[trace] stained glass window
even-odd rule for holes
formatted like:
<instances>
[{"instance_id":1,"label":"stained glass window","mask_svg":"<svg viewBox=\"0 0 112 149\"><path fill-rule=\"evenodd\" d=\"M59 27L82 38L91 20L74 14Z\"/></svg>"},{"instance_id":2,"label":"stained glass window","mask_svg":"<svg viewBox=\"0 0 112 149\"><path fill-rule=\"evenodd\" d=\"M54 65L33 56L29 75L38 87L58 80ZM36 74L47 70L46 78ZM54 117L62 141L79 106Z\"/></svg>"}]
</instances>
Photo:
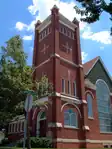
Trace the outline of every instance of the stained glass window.
<instances>
[{"instance_id":1,"label":"stained glass window","mask_svg":"<svg viewBox=\"0 0 112 149\"><path fill-rule=\"evenodd\" d=\"M102 80L98 80L96 83L96 92L97 102L98 112L100 127L100 131L103 132L112 132L112 115L110 105L111 105L110 100L110 94L109 89L106 83Z\"/></svg>"},{"instance_id":2,"label":"stained glass window","mask_svg":"<svg viewBox=\"0 0 112 149\"><path fill-rule=\"evenodd\" d=\"M88 117L93 117L93 113L92 102L93 98L92 98L91 94L88 93L87 95L87 99L88 109Z\"/></svg>"},{"instance_id":3,"label":"stained glass window","mask_svg":"<svg viewBox=\"0 0 112 149\"><path fill-rule=\"evenodd\" d=\"M69 109L65 111L64 112L64 125L67 126L72 126L77 128L78 126L77 113L72 110L73 109Z\"/></svg>"},{"instance_id":4,"label":"stained glass window","mask_svg":"<svg viewBox=\"0 0 112 149\"><path fill-rule=\"evenodd\" d=\"M43 112L40 117L40 119L42 119L46 118L46 116L45 112Z\"/></svg>"}]
</instances>

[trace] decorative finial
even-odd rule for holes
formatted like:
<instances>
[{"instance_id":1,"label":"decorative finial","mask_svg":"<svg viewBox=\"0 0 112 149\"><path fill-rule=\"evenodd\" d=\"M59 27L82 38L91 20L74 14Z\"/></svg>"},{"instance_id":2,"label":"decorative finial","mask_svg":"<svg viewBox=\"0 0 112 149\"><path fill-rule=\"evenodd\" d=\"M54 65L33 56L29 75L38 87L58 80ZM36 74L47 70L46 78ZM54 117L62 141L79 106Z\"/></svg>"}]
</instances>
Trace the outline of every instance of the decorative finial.
<instances>
[{"instance_id":1,"label":"decorative finial","mask_svg":"<svg viewBox=\"0 0 112 149\"><path fill-rule=\"evenodd\" d=\"M60 9L56 6L58 5L54 5L52 9Z\"/></svg>"},{"instance_id":2,"label":"decorative finial","mask_svg":"<svg viewBox=\"0 0 112 149\"><path fill-rule=\"evenodd\" d=\"M40 22L42 21L38 20L35 25L36 28L38 26L42 23Z\"/></svg>"},{"instance_id":3,"label":"decorative finial","mask_svg":"<svg viewBox=\"0 0 112 149\"><path fill-rule=\"evenodd\" d=\"M38 19L37 24L41 24L41 21L39 20Z\"/></svg>"},{"instance_id":4,"label":"decorative finial","mask_svg":"<svg viewBox=\"0 0 112 149\"><path fill-rule=\"evenodd\" d=\"M75 17L72 22L78 26L79 26L79 21L75 18L77 17Z\"/></svg>"}]
</instances>

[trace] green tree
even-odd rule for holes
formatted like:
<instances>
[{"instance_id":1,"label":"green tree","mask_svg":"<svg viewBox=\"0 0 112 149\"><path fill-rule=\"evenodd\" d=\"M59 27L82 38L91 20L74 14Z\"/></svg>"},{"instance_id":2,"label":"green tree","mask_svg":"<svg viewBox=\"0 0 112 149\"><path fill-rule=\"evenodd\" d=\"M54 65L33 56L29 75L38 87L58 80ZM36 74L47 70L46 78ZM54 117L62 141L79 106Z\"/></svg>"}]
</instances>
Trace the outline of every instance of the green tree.
<instances>
[{"instance_id":1,"label":"green tree","mask_svg":"<svg viewBox=\"0 0 112 149\"><path fill-rule=\"evenodd\" d=\"M104 12L110 15L110 21L112 21L112 0L111 0L108 2L104 0L75 0L77 1L81 4L82 8L78 8L77 6L74 7L76 11L76 13L81 14L82 18L81 16L81 21L83 21L89 23L93 23L101 19L100 18L100 17L102 14ZM111 28L111 36L112 34L112 26ZM84 16L86 17L83 17Z\"/></svg>"},{"instance_id":2,"label":"green tree","mask_svg":"<svg viewBox=\"0 0 112 149\"><path fill-rule=\"evenodd\" d=\"M13 37L6 42L5 46L2 46L0 50L1 50L0 68L0 125L2 128L6 126L9 121L15 116L22 114L23 114L24 111L23 110L24 102L26 98L26 94L23 92L27 90L32 90L32 88L35 88L35 92L37 97L39 98L44 95L49 94L50 84L48 81L47 77L44 76L40 81L34 80L36 81L32 81L32 73L34 72L34 68L31 67L27 65L26 61L27 59L27 55L24 53L22 40L20 36L18 35Z\"/></svg>"}]
</instances>

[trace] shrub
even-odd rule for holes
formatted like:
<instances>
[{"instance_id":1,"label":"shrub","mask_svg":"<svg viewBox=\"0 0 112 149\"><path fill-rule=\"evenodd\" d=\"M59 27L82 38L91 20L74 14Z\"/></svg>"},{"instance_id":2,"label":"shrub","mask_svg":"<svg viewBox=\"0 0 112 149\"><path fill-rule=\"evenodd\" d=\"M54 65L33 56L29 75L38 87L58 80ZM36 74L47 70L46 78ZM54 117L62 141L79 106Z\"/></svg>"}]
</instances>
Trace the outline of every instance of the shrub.
<instances>
[{"instance_id":1,"label":"shrub","mask_svg":"<svg viewBox=\"0 0 112 149\"><path fill-rule=\"evenodd\" d=\"M9 138L5 138L1 141L0 146L6 146L11 142L7 139Z\"/></svg>"},{"instance_id":2,"label":"shrub","mask_svg":"<svg viewBox=\"0 0 112 149\"><path fill-rule=\"evenodd\" d=\"M51 148L52 146L52 141L49 139L45 138L31 137L31 147L34 148ZM16 145L18 147L23 147L23 140L19 140Z\"/></svg>"}]
</instances>

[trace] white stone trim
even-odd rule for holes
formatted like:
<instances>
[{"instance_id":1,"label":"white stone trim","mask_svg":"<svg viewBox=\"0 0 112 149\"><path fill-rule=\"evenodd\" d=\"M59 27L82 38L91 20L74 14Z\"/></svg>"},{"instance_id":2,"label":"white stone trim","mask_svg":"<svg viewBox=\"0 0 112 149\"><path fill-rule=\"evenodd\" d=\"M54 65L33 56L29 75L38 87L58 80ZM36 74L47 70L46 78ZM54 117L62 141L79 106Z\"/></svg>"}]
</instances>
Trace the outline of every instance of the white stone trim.
<instances>
[{"instance_id":1,"label":"white stone trim","mask_svg":"<svg viewBox=\"0 0 112 149\"><path fill-rule=\"evenodd\" d=\"M112 96L112 93L110 93L110 96Z\"/></svg>"},{"instance_id":2,"label":"white stone trim","mask_svg":"<svg viewBox=\"0 0 112 149\"><path fill-rule=\"evenodd\" d=\"M66 58L60 57L60 55L56 53L54 54L53 54L49 57L51 58L49 58L34 68L34 71L31 73L33 74L36 69L40 67L49 62L50 62L50 61L52 57L56 57L60 59L60 60L65 62L73 66L78 68L80 66L72 62L65 59Z\"/></svg>"},{"instance_id":3,"label":"white stone trim","mask_svg":"<svg viewBox=\"0 0 112 149\"><path fill-rule=\"evenodd\" d=\"M94 144L99 143L103 143L101 144L107 143L111 143L112 145L112 140L92 140L88 139L84 140L75 139L63 138L57 138L52 140L54 141L52 142L60 142L73 143L86 143L84 142L89 143L96 143Z\"/></svg>"},{"instance_id":4,"label":"white stone trim","mask_svg":"<svg viewBox=\"0 0 112 149\"><path fill-rule=\"evenodd\" d=\"M59 14L59 22L63 24L74 31L76 30L74 29L78 27L73 23L60 13Z\"/></svg>"},{"instance_id":5,"label":"white stone trim","mask_svg":"<svg viewBox=\"0 0 112 149\"><path fill-rule=\"evenodd\" d=\"M74 106L77 110L80 116L81 119L82 117L80 110L77 105L76 105L72 103L66 103L64 104L63 104L61 108L61 112L62 112L64 107L67 105L69 105L69 104Z\"/></svg>"},{"instance_id":6,"label":"white stone trim","mask_svg":"<svg viewBox=\"0 0 112 149\"><path fill-rule=\"evenodd\" d=\"M61 97L61 94L57 92L54 94L59 97Z\"/></svg>"},{"instance_id":7,"label":"white stone trim","mask_svg":"<svg viewBox=\"0 0 112 149\"><path fill-rule=\"evenodd\" d=\"M47 110L48 110L48 107L45 103L44 105Z\"/></svg>"},{"instance_id":8,"label":"white stone trim","mask_svg":"<svg viewBox=\"0 0 112 149\"><path fill-rule=\"evenodd\" d=\"M57 123L53 122L49 122L51 123L48 123L48 127L54 127L58 128L62 127L62 123L55 122Z\"/></svg>"},{"instance_id":9,"label":"white stone trim","mask_svg":"<svg viewBox=\"0 0 112 149\"><path fill-rule=\"evenodd\" d=\"M60 58L60 55L56 53L54 55L59 58Z\"/></svg>"},{"instance_id":10,"label":"white stone trim","mask_svg":"<svg viewBox=\"0 0 112 149\"><path fill-rule=\"evenodd\" d=\"M52 142L60 142L73 143L86 142L85 140L72 139L66 138L57 138L52 140L54 141Z\"/></svg>"},{"instance_id":11,"label":"white stone trim","mask_svg":"<svg viewBox=\"0 0 112 149\"><path fill-rule=\"evenodd\" d=\"M43 31L45 28L51 24L51 15L49 15L40 25L35 29L40 31L39 32Z\"/></svg>"},{"instance_id":12,"label":"white stone trim","mask_svg":"<svg viewBox=\"0 0 112 149\"><path fill-rule=\"evenodd\" d=\"M35 68L33 72L32 71L32 75L36 69L49 62L50 60L50 58L46 60L37 66Z\"/></svg>"},{"instance_id":13,"label":"white stone trim","mask_svg":"<svg viewBox=\"0 0 112 149\"><path fill-rule=\"evenodd\" d=\"M68 25L68 24L61 20L59 20L59 24L60 23L72 30L75 31L75 28L72 27Z\"/></svg>"},{"instance_id":14,"label":"white stone trim","mask_svg":"<svg viewBox=\"0 0 112 149\"><path fill-rule=\"evenodd\" d=\"M43 97L35 101L35 104L39 105L40 103L40 105L46 102L48 102L48 96L44 97Z\"/></svg>"},{"instance_id":15,"label":"white stone trim","mask_svg":"<svg viewBox=\"0 0 112 149\"><path fill-rule=\"evenodd\" d=\"M86 142L87 142L90 143L88 142L93 143L112 143L112 140L93 140L87 139Z\"/></svg>"},{"instance_id":16,"label":"white stone trim","mask_svg":"<svg viewBox=\"0 0 112 149\"><path fill-rule=\"evenodd\" d=\"M73 97L66 95L62 95L61 93L61 100L66 101L70 103L82 104L80 103L82 103L81 100L77 99L74 97Z\"/></svg>"},{"instance_id":17,"label":"white stone trim","mask_svg":"<svg viewBox=\"0 0 112 149\"><path fill-rule=\"evenodd\" d=\"M52 57L56 57L60 59L60 60L65 62L69 64L78 68L79 66L71 61L68 60L60 56L59 54L55 53L51 55L51 59Z\"/></svg>"},{"instance_id":18,"label":"white stone trim","mask_svg":"<svg viewBox=\"0 0 112 149\"><path fill-rule=\"evenodd\" d=\"M86 100L82 100L83 105L84 104L87 104L87 101Z\"/></svg>"},{"instance_id":19,"label":"white stone trim","mask_svg":"<svg viewBox=\"0 0 112 149\"><path fill-rule=\"evenodd\" d=\"M79 67L83 68L83 65L81 64L79 64Z\"/></svg>"},{"instance_id":20,"label":"white stone trim","mask_svg":"<svg viewBox=\"0 0 112 149\"><path fill-rule=\"evenodd\" d=\"M83 126L83 130L88 130L89 131L90 130L89 126Z\"/></svg>"},{"instance_id":21,"label":"white stone trim","mask_svg":"<svg viewBox=\"0 0 112 149\"><path fill-rule=\"evenodd\" d=\"M72 126L70 126L64 125L64 128L70 129L74 129L78 130L79 128Z\"/></svg>"},{"instance_id":22,"label":"white stone trim","mask_svg":"<svg viewBox=\"0 0 112 149\"><path fill-rule=\"evenodd\" d=\"M92 117L88 117L89 120L94 120L94 118Z\"/></svg>"},{"instance_id":23,"label":"white stone trim","mask_svg":"<svg viewBox=\"0 0 112 149\"><path fill-rule=\"evenodd\" d=\"M94 98L95 98L93 94L90 90L86 90L85 95L90 94L94 100Z\"/></svg>"},{"instance_id":24,"label":"white stone trim","mask_svg":"<svg viewBox=\"0 0 112 149\"><path fill-rule=\"evenodd\" d=\"M62 57L60 57L60 61L61 60L73 66L78 67L78 65Z\"/></svg>"},{"instance_id":25,"label":"white stone trim","mask_svg":"<svg viewBox=\"0 0 112 149\"><path fill-rule=\"evenodd\" d=\"M85 79L85 86L91 89L96 90L96 86L90 81L91 80Z\"/></svg>"}]
</instances>

